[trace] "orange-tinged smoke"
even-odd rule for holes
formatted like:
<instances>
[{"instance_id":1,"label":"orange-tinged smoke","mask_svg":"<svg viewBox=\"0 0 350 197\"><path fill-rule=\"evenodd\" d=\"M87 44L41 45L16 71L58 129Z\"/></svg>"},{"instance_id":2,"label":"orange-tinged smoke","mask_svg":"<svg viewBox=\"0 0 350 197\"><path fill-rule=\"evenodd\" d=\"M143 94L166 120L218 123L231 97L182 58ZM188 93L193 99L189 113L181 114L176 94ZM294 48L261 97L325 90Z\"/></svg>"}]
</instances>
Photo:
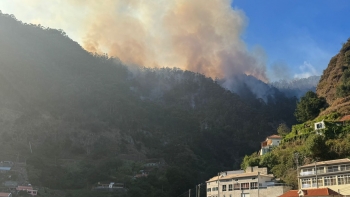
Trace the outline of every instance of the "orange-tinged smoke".
<instances>
[{"instance_id":1,"label":"orange-tinged smoke","mask_svg":"<svg viewBox=\"0 0 350 197\"><path fill-rule=\"evenodd\" d=\"M85 49L92 52L105 53L117 57L127 64L134 64L147 67L176 67L202 73L208 76L221 78L239 74L245 74L252 75L266 82L267 78L265 72L265 63L262 52L249 52L241 38L242 33L247 23L243 12L232 8L230 0L110 0L67 0L56 2L56 6L49 9L51 13L55 13L55 17L61 23L66 19L64 14L72 15L72 10L77 12L77 19L67 19L66 23L71 23L69 28L64 30L69 34L69 29L79 28L80 42ZM31 6L45 4L45 0L36 0Z\"/></svg>"}]
</instances>

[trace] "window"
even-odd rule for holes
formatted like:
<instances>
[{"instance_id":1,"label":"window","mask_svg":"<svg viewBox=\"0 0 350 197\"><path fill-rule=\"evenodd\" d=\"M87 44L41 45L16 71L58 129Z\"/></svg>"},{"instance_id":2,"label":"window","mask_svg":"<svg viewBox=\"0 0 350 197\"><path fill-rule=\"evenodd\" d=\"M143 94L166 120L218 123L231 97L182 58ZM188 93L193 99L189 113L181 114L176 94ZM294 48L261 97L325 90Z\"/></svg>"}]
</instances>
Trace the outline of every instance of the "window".
<instances>
[{"instance_id":1,"label":"window","mask_svg":"<svg viewBox=\"0 0 350 197\"><path fill-rule=\"evenodd\" d=\"M258 183L256 182L251 182L250 185L250 189L257 189L258 187Z\"/></svg>"},{"instance_id":2,"label":"window","mask_svg":"<svg viewBox=\"0 0 350 197\"><path fill-rule=\"evenodd\" d=\"M345 174L347 175L339 175L338 178L338 185L349 184L350 184L350 174Z\"/></svg>"},{"instance_id":3,"label":"window","mask_svg":"<svg viewBox=\"0 0 350 197\"><path fill-rule=\"evenodd\" d=\"M328 167L327 168L327 172L337 172L339 170L338 167L339 166L330 166Z\"/></svg>"},{"instance_id":4,"label":"window","mask_svg":"<svg viewBox=\"0 0 350 197\"><path fill-rule=\"evenodd\" d=\"M324 172L324 167L317 167L317 174L323 174Z\"/></svg>"},{"instance_id":5,"label":"window","mask_svg":"<svg viewBox=\"0 0 350 197\"><path fill-rule=\"evenodd\" d=\"M233 190L233 186L234 185L230 184L229 185L228 191L232 191Z\"/></svg>"},{"instance_id":6,"label":"window","mask_svg":"<svg viewBox=\"0 0 350 197\"><path fill-rule=\"evenodd\" d=\"M319 123L317 124L316 125L317 129L321 129L323 125L321 124L323 123Z\"/></svg>"},{"instance_id":7,"label":"window","mask_svg":"<svg viewBox=\"0 0 350 197\"><path fill-rule=\"evenodd\" d=\"M302 179L302 188L307 188L311 187L311 181L308 177L308 179Z\"/></svg>"},{"instance_id":8,"label":"window","mask_svg":"<svg viewBox=\"0 0 350 197\"><path fill-rule=\"evenodd\" d=\"M234 190L240 190L240 184L239 183L235 183L234 186Z\"/></svg>"},{"instance_id":9,"label":"window","mask_svg":"<svg viewBox=\"0 0 350 197\"><path fill-rule=\"evenodd\" d=\"M310 175L314 174L314 169L312 168L305 168L307 169L303 169L301 173L300 174L300 175L305 176L306 175Z\"/></svg>"},{"instance_id":10,"label":"window","mask_svg":"<svg viewBox=\"0 0 350 197\"><path fill-rule=\"evenodd\" d=\"M222 185L222 191L226 191L226 185Z\"/></svg>"},{"instance_id":11,"label":"window","mask_svg":"<svg viewBox=\"0 0 350 197\"><path fill-rule=\"evenodd\" d=\"M318 182L318 186L323 186L323 179L321 178L317 178ZM312 187L317 187L316 178L312 178Z\"/></svg>"},{"instance_id":12,"label":"window","mask_svg":"<svg viewBox=\"0 0 350 197\"><path fill-rule=\"evenodd\" d=\"M211 188L207 188L207 192L211 192Z\"/></svg>"},{"instance_id":13,"label":"window","mask_svg":"<svg viewBox=\"0 0 350 197\"><path fill-rule=\"evenodd\" d=\"M344 175L338 175L338 185L344 185L345 184L345 180L344 177L345 179Z\"/></svg>"},{"instance_id":14,"label":"window","mask_svg":"<svg viewBox=\"0 0 350 197\"><path fill-rule=\"evenodd\" d=\"M345 171L350 170L350 165L342 165L340 166L341 170L341 171Z\"/></svg>"},{"instance_id":15,"label":"window","mask_svg":"<svg viewBox=\"0 0 350 197\"><path fill-rule=\"evenodd\" d=\"M336 185L336 177L334 176L327 176L329 177L324 177L324 186Z\"/></svg>"},{"instance_id":16,"label":"window","mask_svg":"<svg viewBox=\"0 0 350 197\"><path fill-rule=\"evenodd\" d=\"M249 183L241 183L241 188L244 189L249 189Z\"/></svg>"}]
</instances>

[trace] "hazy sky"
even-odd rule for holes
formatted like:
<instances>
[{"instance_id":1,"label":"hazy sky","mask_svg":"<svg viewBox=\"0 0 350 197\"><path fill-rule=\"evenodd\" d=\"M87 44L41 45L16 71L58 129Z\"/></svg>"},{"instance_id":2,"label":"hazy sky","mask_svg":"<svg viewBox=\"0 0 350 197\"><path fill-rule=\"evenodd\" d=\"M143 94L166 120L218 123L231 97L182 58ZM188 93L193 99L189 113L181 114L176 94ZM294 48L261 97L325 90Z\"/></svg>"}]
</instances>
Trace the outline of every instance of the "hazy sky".
<instances>
[{"instance_id":1,"label":"hazy sky","mask_svg":"<svg viewBox=\"0 0 350 197\"><path fill-rule=\"evenodd\" d=\"M62 29L74 40L90 51L103 52L120 57L124 62L154 66L177 66L181 64L189 64L185 68L215 76L228 76L235 72L241 72L254 75L263 80L274 80L322 74L332 56L338 52L341 46L350 36L349 16L350 6L350 1L346 0L292 0L270 0L266 1L252 0L210 0L206 1L196 0L89 0L0 0L0 9L3 13L14 14L18 20L29 23L39 23L46 27ZM148 28L147 32L142 32Z\"/></svg>"}]
</instances>

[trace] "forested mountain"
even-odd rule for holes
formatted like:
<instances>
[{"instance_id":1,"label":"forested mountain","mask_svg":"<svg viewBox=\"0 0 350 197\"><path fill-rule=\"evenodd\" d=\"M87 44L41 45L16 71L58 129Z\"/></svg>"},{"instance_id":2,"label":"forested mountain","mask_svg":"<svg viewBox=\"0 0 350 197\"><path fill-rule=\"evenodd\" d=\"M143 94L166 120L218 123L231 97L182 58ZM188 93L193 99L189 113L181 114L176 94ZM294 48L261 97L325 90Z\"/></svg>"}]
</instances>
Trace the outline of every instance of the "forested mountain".
<instances>
[{"instance_id":1,"label":"forested mountain","mask_svg":"<svg viewBox=\"0 0 350 197\"><path fill-rule=\"evenodd\" d=\"M305 95L306 92L311 91L315 92L316 91L316 87L320 79L320 76L311 76L307 78L295 79L294 79L290 81L281 80L281 81L272 82L271 85L277 88L288 96L295 96L298 98L299 98L304 95Z\"/></svg>"},{"instance_id":2,"label":"forested mountain","mask_svg":"<svg viewBox=\"0 0 350 197\"><path fill-rule=\"evenodd\" d=\"M92 184L102 181L125 182L128 189L127 196L177 196L221 170L226 170L238 167L244 155L258 150L262 140L268 135L273 134L278 123L285 122L290 125L296 121L293 116L296 98L288 98L276 89L273 95L267 95L264 100L258 98L250 88L242 88L245 92L242 97L222 87L219 82L200 74L173 68L129 68L116 58L88 53L78 44L65 35L63 31L20 22L12 16L0 14L0 140L1 158L5 160L26 160L29 180L33 185L63 191L66 196L88 196ZM164 159L167 167L157 170L153 170L149 176L135 181L131 178L143 168L143 161L151 158ZM75 190L82 191L73 194Z\"/></svg>"}]
</instances>

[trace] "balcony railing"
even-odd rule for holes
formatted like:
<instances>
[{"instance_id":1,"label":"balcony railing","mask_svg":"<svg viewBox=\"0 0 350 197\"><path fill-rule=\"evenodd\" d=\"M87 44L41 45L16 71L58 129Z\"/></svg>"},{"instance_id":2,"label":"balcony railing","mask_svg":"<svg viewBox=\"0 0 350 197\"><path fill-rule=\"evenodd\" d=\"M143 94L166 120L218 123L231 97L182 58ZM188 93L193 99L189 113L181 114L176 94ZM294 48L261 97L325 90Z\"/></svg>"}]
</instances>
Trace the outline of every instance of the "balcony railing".
<instances>
[{"instance_id":1,"label":"balcony railing","mask_svg":"<svg viewBox=\"0 0 350 197\"><path fill-rule=\"evenodd\" d=\"M305 172L300 172L300 176L317 175L316 174L316 172L314 171L309 171ZM318 175L327 173L327 171L322 170L318 170L317 173ZM332 170L328 171L328 173L333 172L337 172L333 170L331 171Z\"/></svg>"},{"instance_id":2,"label":"balcony railing","mask_svg":"<svg viewBox=\"0 0 350 197\"><path fill-rule=\"evenodd\" d=\"M310 188L311 186L311 184L302 184L302 188Z\"/></svg>"}]
</instances>

